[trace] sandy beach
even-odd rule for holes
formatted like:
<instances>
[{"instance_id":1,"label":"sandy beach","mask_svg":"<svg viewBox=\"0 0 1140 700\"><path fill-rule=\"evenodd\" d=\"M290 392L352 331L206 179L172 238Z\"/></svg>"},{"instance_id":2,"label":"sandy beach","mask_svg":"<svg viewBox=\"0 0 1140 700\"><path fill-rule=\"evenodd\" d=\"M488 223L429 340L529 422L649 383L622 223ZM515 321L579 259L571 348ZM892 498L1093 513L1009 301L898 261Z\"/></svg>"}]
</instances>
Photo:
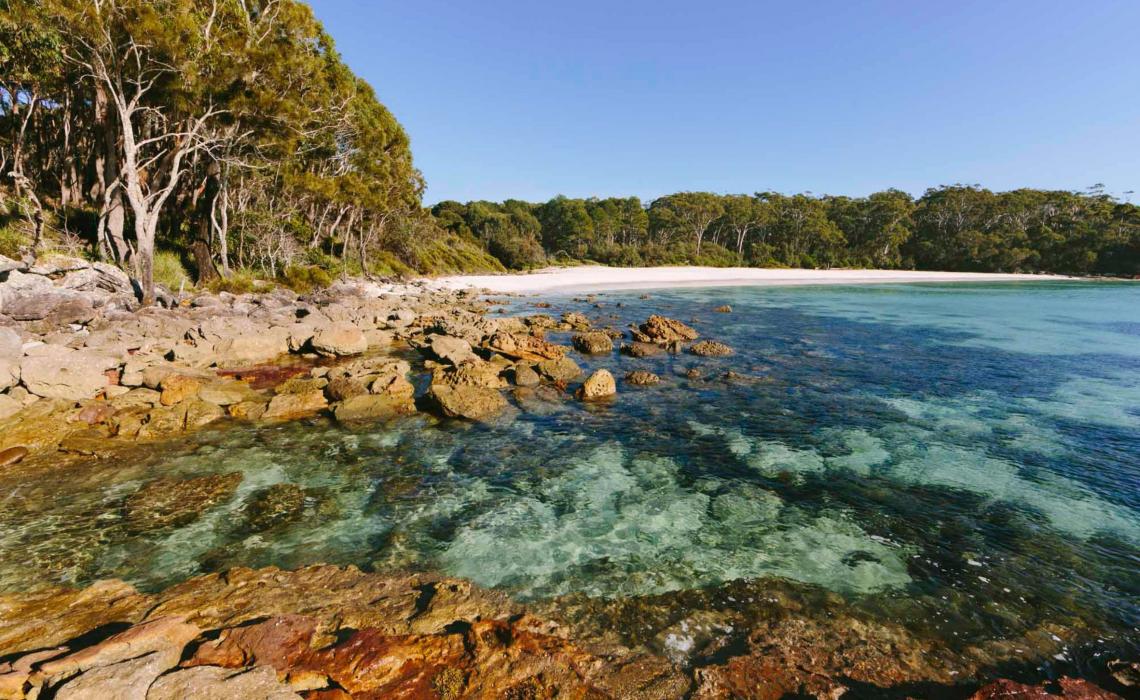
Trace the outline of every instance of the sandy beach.
<instances>
[{"instance_id":1,"label":"sandy beach","mask_svg":"<svg viewBox=\"0 0 1140 700\"><path fill-rule=\"evenodd\" d=\"M493 275L463 275L438 278L435 283L450 289L484 288L503 293L537 293L555 291L588 291L648 289L678 287L837 285L899 283L1049 281L1078 279L1060 275L884 270L834 269L828 270L743 268L681 267L620 268L600 266L546 268L528 273Z\"/></svg>"}]
</instances>

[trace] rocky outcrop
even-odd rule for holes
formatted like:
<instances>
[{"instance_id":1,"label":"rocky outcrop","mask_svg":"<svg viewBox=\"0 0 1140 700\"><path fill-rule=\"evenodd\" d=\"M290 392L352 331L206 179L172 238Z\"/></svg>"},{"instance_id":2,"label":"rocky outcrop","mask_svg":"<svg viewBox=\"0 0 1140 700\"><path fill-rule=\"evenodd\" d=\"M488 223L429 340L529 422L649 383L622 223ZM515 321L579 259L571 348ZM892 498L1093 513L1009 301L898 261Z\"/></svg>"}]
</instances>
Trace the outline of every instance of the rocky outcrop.
<instances>
[{"instance_id":1,"label":"rocky outcrop","mask_svg":"<svg viewBox=\"0 0 1140 700\"><path fill-rule=\"evenodd\" d=\"M544 340L535 336L504 332L499 332L492 335L485 345L488 349L512 359L533 362L537 362L562 358L567 353L567 348Z\"/></svg>"},{"instance_id":2,"label":"rocky outcrop","mask_svg":"<svg viewBox=\"0 0 1140 700\"><path fill-rule=\"evenodd\" d=\"M338 356L359 355L368 350L368 341L362 330L354 326L346 324L338 324L333 326L317 330L309 342L313 350L320 355L333 357Z\"/></svg>"},{"instance_id":3,"label":"rocky outcrop","mask_svg":"<svg viewBox=\"0 0 1140 700\"><path fill-rule=\"evenodd\" d=\"M30 349L21 366L22 383L30 393L46 398L56 398L76 401L98 395L109 383L108 371L117 367L118 363L113 358L87 351L76 350L58 345L41 345Z\"/></svg>"},{"instance_id":4,"label":"rocky outcrop","mask_svg":"<svg viewBox=\"0 0 1140 700\"><path fill-rule=\"evenodd\" d=\"M616 394L616 383L612 373L605 369L599 369L592 373L578 390L577 397L583 400L595 400L612 397Z\"/></svg>"},{"instance_id":5,"label":"rocky outcrop","mask_svg":"<svg viewBox=\"0 0 1140 700\"><path fill-rule=\"evenodd\" d=\"M663 344L667 344L682 341L690 341L695 340L700 336L696 330L677 320L658 315L651 315L647 321L632 331L635 340L639 342Z\"/></svg>"},{"instance_id":6,"label":"rocky outcrop","mask_svg":"<svg viewBox=\"0 0 1140 700\"><path fill-rule=\"evenodd\" d=\"M560 357L562 358L541 361L536 366L536 371L543 377L550 381L563 383L571 381L581 375L582 371L578 364L568 357Z\"/></svg>"}]
</instances>

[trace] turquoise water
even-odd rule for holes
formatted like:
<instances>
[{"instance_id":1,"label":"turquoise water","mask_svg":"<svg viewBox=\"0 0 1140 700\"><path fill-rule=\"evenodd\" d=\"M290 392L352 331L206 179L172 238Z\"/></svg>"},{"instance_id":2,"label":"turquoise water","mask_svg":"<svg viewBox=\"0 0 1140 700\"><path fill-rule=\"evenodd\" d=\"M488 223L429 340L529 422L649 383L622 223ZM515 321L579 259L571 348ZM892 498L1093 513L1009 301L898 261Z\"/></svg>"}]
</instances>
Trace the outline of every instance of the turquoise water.
<instances>
[{"instance_id":1,"label":"turquoise water","mask_svg":"<svg viewBox=\"0 0 1140 700\"><path fill-rule=\"evenodd\" d=\"M567 595L618 598L720 586L732 581L778 579L839 594L863 611L963 645L1014 638L1047 628L1067 645L1057 658L1137 646L1140 589L1140 285L1098 283L708 289L598 295L594 301L563 299L555 308L583 311L598 324L622 328L655 312L676 317L736 349L733 357L577 358L585 367L609 367L619 379L618 399L588 406L552 391L517 395L507 416L488 426L419 419L349 430L320 419L286 425L211 429L163 450L93 465L53 483L0 484L8 497L0 517L0 586L14 590L46 579L77 584L116 575L151 589L229 565L294 566L323 560L380 570L435 569L508 591L521 600L548 601ZM150 478L232 471L245 474L236 495L184 528L132 536L122 525L122 500ZM245 524L244 504L262 488L285 481L307 488L305 515L268 531L251 532ZM626 387L620 378L632 369L649 369L664 377L656 388ZM517 301L509 313L535 312ZM712 313L727 302L733 314Z\"/></svg>"}]
</instances>

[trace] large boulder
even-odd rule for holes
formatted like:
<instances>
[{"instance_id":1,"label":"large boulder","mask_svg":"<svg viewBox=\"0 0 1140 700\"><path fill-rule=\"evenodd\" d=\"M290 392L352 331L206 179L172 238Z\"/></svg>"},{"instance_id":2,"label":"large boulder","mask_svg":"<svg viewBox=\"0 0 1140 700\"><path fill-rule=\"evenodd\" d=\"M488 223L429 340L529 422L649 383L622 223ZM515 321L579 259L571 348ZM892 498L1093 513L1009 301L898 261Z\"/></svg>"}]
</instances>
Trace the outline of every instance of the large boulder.
<instances>
[{"instance_id":1,"label":"large boulder","mask_svg":"<svg viewBox=\"0 0 1140 700\"><path fill-rule=\"evenodd\" d=\"M319 354L326 356L342 356L363 354L368 348L368 340L360 329L352 325L346 324L336 324L329 327L318 329L309 342L313 350Z\"/></svg>"},{"instance_id":2,"label":"large boulder","mask_svg":"<svg viewBox=\"0 0 1140 700\"><path fill-rule=\"evenodd\" d=\"M607 369L599 369L589 376L577 393L578 398L585 400L593 400L611 397L616 394L616 383L612 374Z\"/></svg>"},{"instance_id":3,"label":"large boulder","mask_svg":"<svg viewBox=\"0 0 1140 700\"><path fill-rule=\"evenodd\" d=\"M311 414L326 408L328 404L322 389L307 392L280 394L273 397L270 401L267 408L262 417L266 419L291 419Z\"/></svg>"},{"instance_id":4,"label":"large boulder","mask_svg":"<svg viewBox=\"0 0 1140 700\"><path fill-rule=\"evenodd\" d=\"M409 414L415 412L415 406L410 397L402 398L380 394L364 394L350 397L333 405L332 409L334 417L341 422L348 422L383 419Z\"/></svg>"},{"instance_id":5,"label":"large boulder","mask_svg":"<svg viewBox=\"0 0 1140 700\"><path fill-rule=\"evenodd\" d=\"M496 363L487 362L476 358L475 360L466 361L454 367L437 367L432 376L432 385L463 386L497 389L505 387L507 382L500 376L503 370L502 366Z\"/></svg>"},{"instance_id":6,"label":"large boulder","mask_svg":"<svg viewBox=\"0 0 1140 700\"><path fill-rule=\"evenodd\" d=\"M613 342L609 335L604 332L590 332L577 334L572 337L572 343L577 350L584 354L607 354L613 351Z\"/></svg>"},{"instance_id":7,"label":"large boulder","mask_svg":"<svg viewBox=\"0 0 1140 700\"><path fill-rule=\"evenodd\" d=\"M425 347L433 357L453 365L458 365L464 362L481 360L473 351L470 343L463 339L436 334L427 337Z\"/></svg>"},{"instance_id":8,"label":"large boulder","mask_svg":"<svg viewBox=\"0 0 1140 700\"><path fill-rule=\"evenodd\" d=\"M568 382L573 380L579 376L582 372L580 366L569 357L559 357L561 358L541 361L536 365L536 369L539 374L550 381L559 382Z\"/></svg>"},{"instance_id":9,"label":"large boulder","mask_svg":"<svg viewBox=\"0 0 1140 700\"><path fill-rule=\"evenodd\" d=\"M259 328L251 324L244 330L234 330L238 334L221 338L213 343L213 360L220 367L233 367L268 362L289 351L289 329L279 327Z\"/></svg>"},{"instance_id":10,"label":"large boulder","mask_svg":"<svg viewBox=\"0 0 1140 700\"><path fill-rule=\"evenodd\" d=\"M700 336L696 330L677 320L658 315L652 315L632 333L636 341L666 344L681 341L688 341L695 340Z\"/></svg>"},{"instance_id":11,"label":"large boulder","mask_svg":"<svg viewBox=\"0 0 1140 700\"><path fill-rule=\"evenodd\" d=\"M30 393L43 397L71 400L80 400L93 397L108 385L107 371L117 367L117 360L88 351L73 350L60 345L45 345L37 347L23 359L20 371L23 384Z\"/></svg>"},{"instance_id":12,"label":"large boulder","mask_svg":"<svg viewBox=\"0 0 1140 700\"><path fill-rule=\"evenodd\" d=\"M10 328L0 327L0 391L4 391L17 384L20 379L20 366L22 354L22 340L20 334Z\"/></svg>"},{"instance_id":13,"label":"large boulder","mask_svg":"<svg viewBox=\"0 0 1140 700\"><path fill-rule=\"evenodd\" d=\"M432 386L429 392L429 396L439 408L444 416L479 421L489 420L503 411L508 405L501 393L495 389L473 386L454 386L441 384Z\"/></svg>"}]
</instances>

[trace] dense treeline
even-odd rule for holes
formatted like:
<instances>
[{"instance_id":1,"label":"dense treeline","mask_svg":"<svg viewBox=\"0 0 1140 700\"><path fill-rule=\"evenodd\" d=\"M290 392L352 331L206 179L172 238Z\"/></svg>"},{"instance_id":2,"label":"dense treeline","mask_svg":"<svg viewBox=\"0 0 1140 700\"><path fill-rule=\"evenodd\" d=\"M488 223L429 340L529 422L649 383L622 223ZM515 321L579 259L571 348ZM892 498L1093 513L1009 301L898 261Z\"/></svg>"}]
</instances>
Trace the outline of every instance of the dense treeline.
<instances>
[{"instance_id":1,"label":"dense treeline","mask_svg":"<svg viewBox=\"0 0 1140 700\"><path fill-rule=\"evenodd\" d=\"M135 271L148 301L152 299L156 248L177 252L204 281L229 275L232 267L256 267L274 276L305 269L329 272L498 266L482 249L448 235L420 205L424 181L413 165L407 135L369 86L351 73L307 5L295 0L0 0L0 218L2 252L36 255L48 245L72 244Z\"/></svg>"},{"instance_id":2,"label":"dense treeline","mask_svg":"<svg viewBox=\"0 0 1140 700\"><path fill-rule=\"evenodd\" d=\"M558 260L587 259L613 265L685 264L814 267L843 266L953 270L957 271L1050 272L1080 274L1140 274L1140 207L1114 199L1097 187L1085 192L1029 190L994 192L975 186L956 185L929 190L917 201L905 192L889 190L862 197L793 195L765 192L749 196L686 192L661 197L646 205L636 198L574 199L559 197L538 205L510 199L505 202L442 202L432 209L440 224L459 235L477 238L508 268L527 268Z\"/></svg>"}]
</instances>

